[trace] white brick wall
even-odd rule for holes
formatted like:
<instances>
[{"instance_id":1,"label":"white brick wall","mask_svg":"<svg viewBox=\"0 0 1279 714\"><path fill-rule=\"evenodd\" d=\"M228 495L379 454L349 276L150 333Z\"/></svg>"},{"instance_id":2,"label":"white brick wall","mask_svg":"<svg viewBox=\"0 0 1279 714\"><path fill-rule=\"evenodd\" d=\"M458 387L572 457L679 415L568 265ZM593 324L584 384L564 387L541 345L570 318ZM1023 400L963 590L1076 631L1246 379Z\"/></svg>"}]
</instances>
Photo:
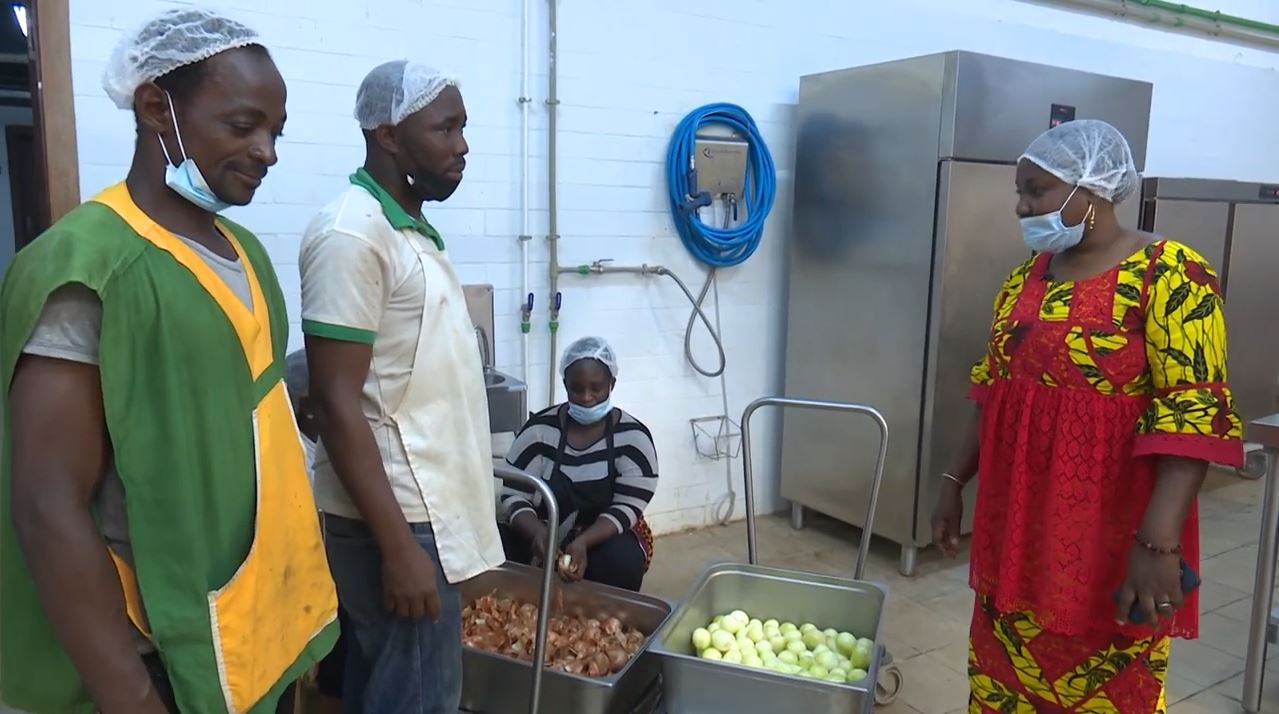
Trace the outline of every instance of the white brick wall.
<instances>
[{"instance_id":1,"label":"white brick wall","mask_svg":"<svg viewBox=\"0 0 1279 714\"><path fill-rule=\"evenodd\" d=\"M778 203L764 244L751 263L722 275L724 336L729 355L728 403L737 414L751 398L779 391L782 255L790 201L794 104L801 74L952 49L966 49L1151 81L1155 88L1148 170L1152 174L1278 181L1279 134L1272 130L1279 99L1279 55L1008 0L900 0L890 3L777 0L611 2L560 0L561 129L560 148L562 262L575 264L609 256L622 263L666 264L696 289L704 274L680 246L666 213L662 164L669 132L684 113L705 102L724 100L742 104L754 114L771 146L779 168ZM518 374L519 114L520 0L223 0L219 5L264 32L290 88L289 119L280 159L254 205L235 213L267 241L297 320L296 248L299 233L316 207L342 188L363 151L349 112L355 86L369 68L386 59L409 56L452 68L463 78L472 150L467 179L455 197L430 215L447 236L465 282L492 282L497 288L498 367ZM650 424L658 441L664 480L650 513L659 531L704 525L725 487L724 465L698 459L693 449L687 420L720 410L719 382L698 378L682 359L682 334L689 306L668 280L616 277L584 279L565 277L562 343L584 333L602 333L616 343L624 362L617 402ZM103 63L120 30L152 11L178 2L72 0L72 43L83 193L87 196L122 176L131 152L132 120L109 104L98 85ZM544 404L546 357L545 3L538 1L535 21L532 188L532 286L538 301L530 370L534 404ZM760 413L756 457L764 508L776 506L771 416ZM1217 1L1223 10L1279 22L1272 0ZM700 332L694 342L704 363L712 361L709 342Z\"/></svg>"}]
</instances>

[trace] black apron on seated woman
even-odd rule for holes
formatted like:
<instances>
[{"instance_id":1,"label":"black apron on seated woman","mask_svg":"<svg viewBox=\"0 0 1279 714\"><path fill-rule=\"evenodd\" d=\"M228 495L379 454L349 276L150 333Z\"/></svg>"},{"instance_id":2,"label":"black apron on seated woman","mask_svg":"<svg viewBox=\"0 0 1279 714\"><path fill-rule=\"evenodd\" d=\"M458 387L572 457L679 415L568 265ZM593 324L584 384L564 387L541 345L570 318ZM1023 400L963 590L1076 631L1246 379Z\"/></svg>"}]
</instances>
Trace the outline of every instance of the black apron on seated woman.
<instances>
[{"instance_id":1,"label":"black apron on seated woman","mask_svg":"<svg viewBox=\"0 0 1279 714\"><path fill-rule=\"evenodd\" d=\"M642 514L657 484L656 454L651 435L645 426L623 410L609 406L615 361L610 348L597 338L586 338L571 346L566 354L584 353L592 356L566 362L564 372L570 398L591 402L589 409L565 402L533 416L520 431L508 455L508 463L548 482L560 509L560 542L554 547L544 546L546 509L537 495L523 485L509 485L503 488L503 510L510 522L500 527L507 558L529 565L539 561L544 547L552 557L570 556L570 565L560 573L567 580L584 579L638 592L652 559L653 536ZM590 436L602 420L603 434L578 448L568 441L571 429ZM586 397L579 396L592 388L600 392Z\"/></svg>"}]
</instances>

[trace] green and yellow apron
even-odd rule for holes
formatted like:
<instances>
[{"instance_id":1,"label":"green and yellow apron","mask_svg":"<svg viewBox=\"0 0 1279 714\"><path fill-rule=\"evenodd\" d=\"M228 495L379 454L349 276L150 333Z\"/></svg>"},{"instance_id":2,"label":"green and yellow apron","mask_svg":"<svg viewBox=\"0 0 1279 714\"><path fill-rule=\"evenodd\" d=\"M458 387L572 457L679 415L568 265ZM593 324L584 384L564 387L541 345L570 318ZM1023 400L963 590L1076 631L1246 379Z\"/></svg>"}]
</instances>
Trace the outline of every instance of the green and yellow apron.
<instances>
[{"instance_id":1,"label":"green and yellow apron","mask_svg":"<svg viewBox=\"0 0 1279 714\"><path fill-rule=\"evenodd\" d=\"M113 554L131 620L157 647L183 712L270 712L284 688L322 658L336 640L336 594L328 571L298 431L283 379L288 327L283 297L265 249L249 231L221 219L217 225L237 252L251 286L251 311L187 244L143 214L121 183L72 211L14 259L0 292L0 375L7 395L20 354L50 294L63 284L82 283L100 295L103 310L100 351L101 393L115 464L123 483L135 569ZM11 513L11 435L6 427L0 476L0 698L9 706L44 714L94 713L95 706L44 613L15 537ZM4 400L5 424L12 417Z\"/></svg>"}]
</instances>

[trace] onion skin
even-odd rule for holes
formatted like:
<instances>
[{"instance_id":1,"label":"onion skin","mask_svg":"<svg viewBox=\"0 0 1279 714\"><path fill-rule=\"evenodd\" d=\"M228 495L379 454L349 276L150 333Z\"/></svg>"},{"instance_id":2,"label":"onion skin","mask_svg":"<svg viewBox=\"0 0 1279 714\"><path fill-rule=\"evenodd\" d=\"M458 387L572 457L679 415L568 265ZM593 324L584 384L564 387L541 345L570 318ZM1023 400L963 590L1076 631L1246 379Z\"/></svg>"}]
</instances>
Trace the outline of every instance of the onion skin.
<instances>
[{"instance_id":1,"label":"onion skin","mask_svg":"<svg viewBox=\"0 0 1279 714\"><path fill-rule=\"evenodd\" d=\"M580 676L603 677L619 672L642 648L646 635L626 625L617 616L596 617L556 615L549 619L544 664L550 669ZM536 605L498 597L495 593L480 598L466 606L463 611L463 643L469 647L531 662L534 649L538 609Z\"/></svg>"},{"instance_id":2,"label":"onion skin","mask_svg":"<svg viewBox=\"0 0 1279 714\"><path fill-rule=\"evenodd\" d=\"M610 671L613 673L620 671L626 664L631 657L625 650L616 648L608 651L607 655L610 663Z\"/></svg>"}]
</instances>

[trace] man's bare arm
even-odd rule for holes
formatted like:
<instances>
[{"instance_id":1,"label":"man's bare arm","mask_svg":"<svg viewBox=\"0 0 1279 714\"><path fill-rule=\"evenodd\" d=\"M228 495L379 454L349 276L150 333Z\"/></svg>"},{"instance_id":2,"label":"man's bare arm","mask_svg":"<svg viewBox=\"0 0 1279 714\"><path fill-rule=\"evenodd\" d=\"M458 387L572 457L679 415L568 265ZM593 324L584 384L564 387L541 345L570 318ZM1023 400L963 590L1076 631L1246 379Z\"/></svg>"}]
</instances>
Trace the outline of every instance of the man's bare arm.
<instances>
[{"instance_id":1,"label":"man's bare arm","mask_svg":"<svg viewBox=\"0 0 1279 714\"><path fill-rule=\"evenodd\" d=\"M63 647L67 650L89 692L104 714L131 712L166 713L139 654L128 620L120 582L105 542L92 519L91 504L104 472L108 451L99 372L95 365L28 355L20 359L10 391L13 464L11 509L19 544L35 582L43 606Z\"/></svg>"}]
</instances>

